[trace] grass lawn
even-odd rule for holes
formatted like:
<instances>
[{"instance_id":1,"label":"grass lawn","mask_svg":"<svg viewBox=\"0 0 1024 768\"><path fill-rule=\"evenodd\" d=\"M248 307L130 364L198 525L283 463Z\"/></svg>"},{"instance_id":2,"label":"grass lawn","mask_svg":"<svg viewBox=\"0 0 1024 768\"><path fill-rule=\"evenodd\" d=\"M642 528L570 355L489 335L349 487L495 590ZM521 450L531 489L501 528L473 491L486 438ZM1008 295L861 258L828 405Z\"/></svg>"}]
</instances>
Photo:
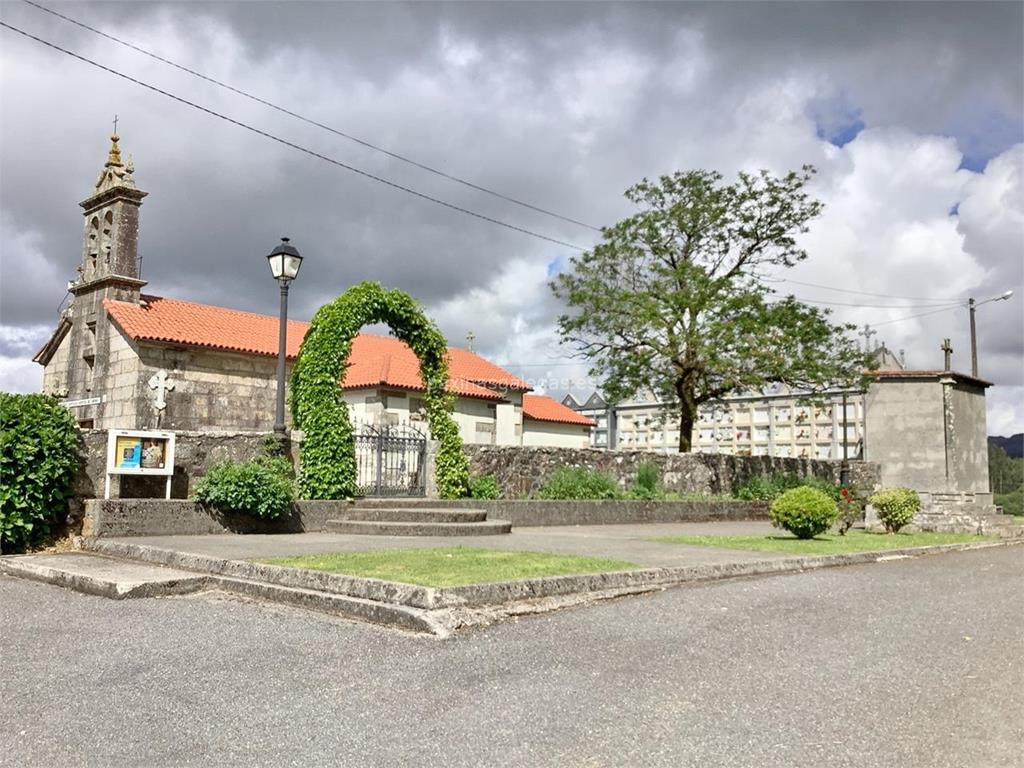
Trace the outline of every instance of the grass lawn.
<instances>
[{"instance_id":1,"label":"grass lawn","mask_svg":"<svg viewBox=\"0 0 1024 768\"><path fill-rule=\"evenodd\" d=\"M826 534L810 540L800 540L787 533L747 536L730 535L708 536L686 536L659 538L653 540L663 543L805 555L826 555L888 550L903 548L991 540L987 537L965 534L925 532L892 534L876 533L855 529L842 536L835 534Z\"/></svg>"},{"instance_id":2,"label":"grass lawn","mask_svg":"<svg viewBox=\"0 0 1024 768\"><path fill-rule=\"evenodd\" d=\"M452 548L386 550L291 557L260 561L270 564L393 581L424 586L443 587L524 579L538 577L629 570L640 567L628 562L596 558L532 552L519 552L457 547Z\"/></svg>"}]
</instances>

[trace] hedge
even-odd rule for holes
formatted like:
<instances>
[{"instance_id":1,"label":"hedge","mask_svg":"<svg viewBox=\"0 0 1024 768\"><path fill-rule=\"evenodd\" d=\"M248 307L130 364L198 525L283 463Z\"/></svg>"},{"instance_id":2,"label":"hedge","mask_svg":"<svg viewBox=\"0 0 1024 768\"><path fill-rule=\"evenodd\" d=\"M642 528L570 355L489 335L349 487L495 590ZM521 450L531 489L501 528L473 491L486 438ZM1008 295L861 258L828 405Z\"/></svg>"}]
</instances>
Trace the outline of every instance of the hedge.
<instances>
[{"instance_id":1,"label":"hedge","mask_svg":"<svg viewBox=\"0 0 1024 768\"><path fill-rule=\"evenodd\" d=\"M0 530L0 552L20 551L41 543L65 514L78 462L76 423L69 410L52 397L35 394L28 395L0 393Z\"/></svg>"}]
</instances>

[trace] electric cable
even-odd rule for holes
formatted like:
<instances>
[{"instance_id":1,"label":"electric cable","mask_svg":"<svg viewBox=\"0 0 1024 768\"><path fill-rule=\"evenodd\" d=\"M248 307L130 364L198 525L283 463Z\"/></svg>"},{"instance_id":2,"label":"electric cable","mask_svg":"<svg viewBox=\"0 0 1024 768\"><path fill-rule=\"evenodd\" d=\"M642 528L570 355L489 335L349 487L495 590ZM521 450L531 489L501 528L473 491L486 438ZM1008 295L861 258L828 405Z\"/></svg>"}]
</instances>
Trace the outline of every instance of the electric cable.
<instances>
[{"instance_id":1,"label":"electric cable","mask_svg":"<svg viewBox=\"0 0 1024 768\"><path fill-rule=\"evenodd\" d=\"M29 5L109 40L255 102L400 161L441 177L530 210L595 231L600 232L601 228L524 201L464 179L380 146L320 122L178 63L42 5L32 0L23 0Z\"/></svg>"},{"instance_id":2,"label":"electric cable","mask_svg":"<svg viewBox=\"0 0 1024 768\"><path fill-rule=\"evenodd\" d=\"M208 108L164 90L69 50L0 20L1 26L53 49L128 81L190 107L269 139L377 182L447 208L508 229L567 248L582 252L586 249L578 245L500 220L426 194L350 165Z\"/></svg>"}]
</instances>

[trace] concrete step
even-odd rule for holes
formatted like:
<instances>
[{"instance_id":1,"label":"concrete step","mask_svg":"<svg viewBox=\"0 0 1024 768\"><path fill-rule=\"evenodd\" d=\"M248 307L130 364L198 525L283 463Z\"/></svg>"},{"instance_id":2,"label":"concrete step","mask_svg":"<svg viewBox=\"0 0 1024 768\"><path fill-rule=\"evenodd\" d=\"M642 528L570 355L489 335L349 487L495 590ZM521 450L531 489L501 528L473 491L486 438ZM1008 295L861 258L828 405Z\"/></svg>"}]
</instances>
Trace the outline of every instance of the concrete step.
<instances>
[{"instance_id":1,"label":"concrete step","mask_svg":"<svg viewBox=\"0 0 1024 768\"><path fill-rule=\"evenodd\" d=\"M340 521L395 522L426 523L469 523L486 521L487 513L482 510L421 507L411 508L389 507L373 507L369 508L354 508L337 514L333 519Z\"/></svg>"},{"instance_id":2,"label":"concrete step","mask_svg":"<svg viewBox=\"0 0 1024 768\"><path fill-rule=\"evenodd\" d=\"M212 590L319 611L347 618L402 628L410 631L444 636L449 633L426 611L408 606L323 591L183 570L135 560L126 560L81 553L64 553L51 555L0 556L0 573L58 586L85 593L113 599L171 596Z\"/></svg>"},{"instance_id":3,"label":"concrete step","mask_svg":"<svg viewBox=\"0 0 1024 768\"><path fill-rule=\"evenodd\" d=\"M205 575L149 563L119 560L95 555L79 553L62 553L0 557L0 573L56 585L91 594L114 599L149 597L186 594L208 588L208 579Z\"/></svg>"},{"instance_id":4,"label":"concrete step","mask_svg":"<svg viewBox=\"0 0 1024 768\"><path fill-rule=\"evenodd\" d=\"M476 522L389 522L365 520L328 520L325 527L328 532L344 534L388 536L472 536L506 534L511 532L512 523L501 520L488 520Z\"/></svg>"},{"instance_id":5,"label":"concrete step","mask_svg":"<svg viewBox=\"0 0 1024 768\"><path fill-rule=\"evenodd\" d=\"M427 508L434 509L445 509L460 508L464 502L469 500L450 500L420 497L382 498L367 497L354 500L352 508L361 509L392 508L415 509Z\"/></svg>"}]
</instances>

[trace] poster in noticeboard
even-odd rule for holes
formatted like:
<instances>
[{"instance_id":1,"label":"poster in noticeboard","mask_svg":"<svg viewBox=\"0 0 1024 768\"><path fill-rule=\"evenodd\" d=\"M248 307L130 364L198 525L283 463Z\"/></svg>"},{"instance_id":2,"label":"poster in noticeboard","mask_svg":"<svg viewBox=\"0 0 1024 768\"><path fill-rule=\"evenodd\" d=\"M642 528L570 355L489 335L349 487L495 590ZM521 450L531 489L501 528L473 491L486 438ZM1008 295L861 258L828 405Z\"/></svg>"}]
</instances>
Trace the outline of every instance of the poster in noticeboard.
<instances>
[{"instance_id":1,"label":"poster in noticeboard","mask_svg":"<svg viewBox=\"0 0 1024 768\"><path fill-rule=\"evenodd\" d=\"M141 438L132 436L118 436L116 439L114 457L114 467L117 469L137 469L141 466L142 446L142 442Z\"/></svg>"}]
</instances>

